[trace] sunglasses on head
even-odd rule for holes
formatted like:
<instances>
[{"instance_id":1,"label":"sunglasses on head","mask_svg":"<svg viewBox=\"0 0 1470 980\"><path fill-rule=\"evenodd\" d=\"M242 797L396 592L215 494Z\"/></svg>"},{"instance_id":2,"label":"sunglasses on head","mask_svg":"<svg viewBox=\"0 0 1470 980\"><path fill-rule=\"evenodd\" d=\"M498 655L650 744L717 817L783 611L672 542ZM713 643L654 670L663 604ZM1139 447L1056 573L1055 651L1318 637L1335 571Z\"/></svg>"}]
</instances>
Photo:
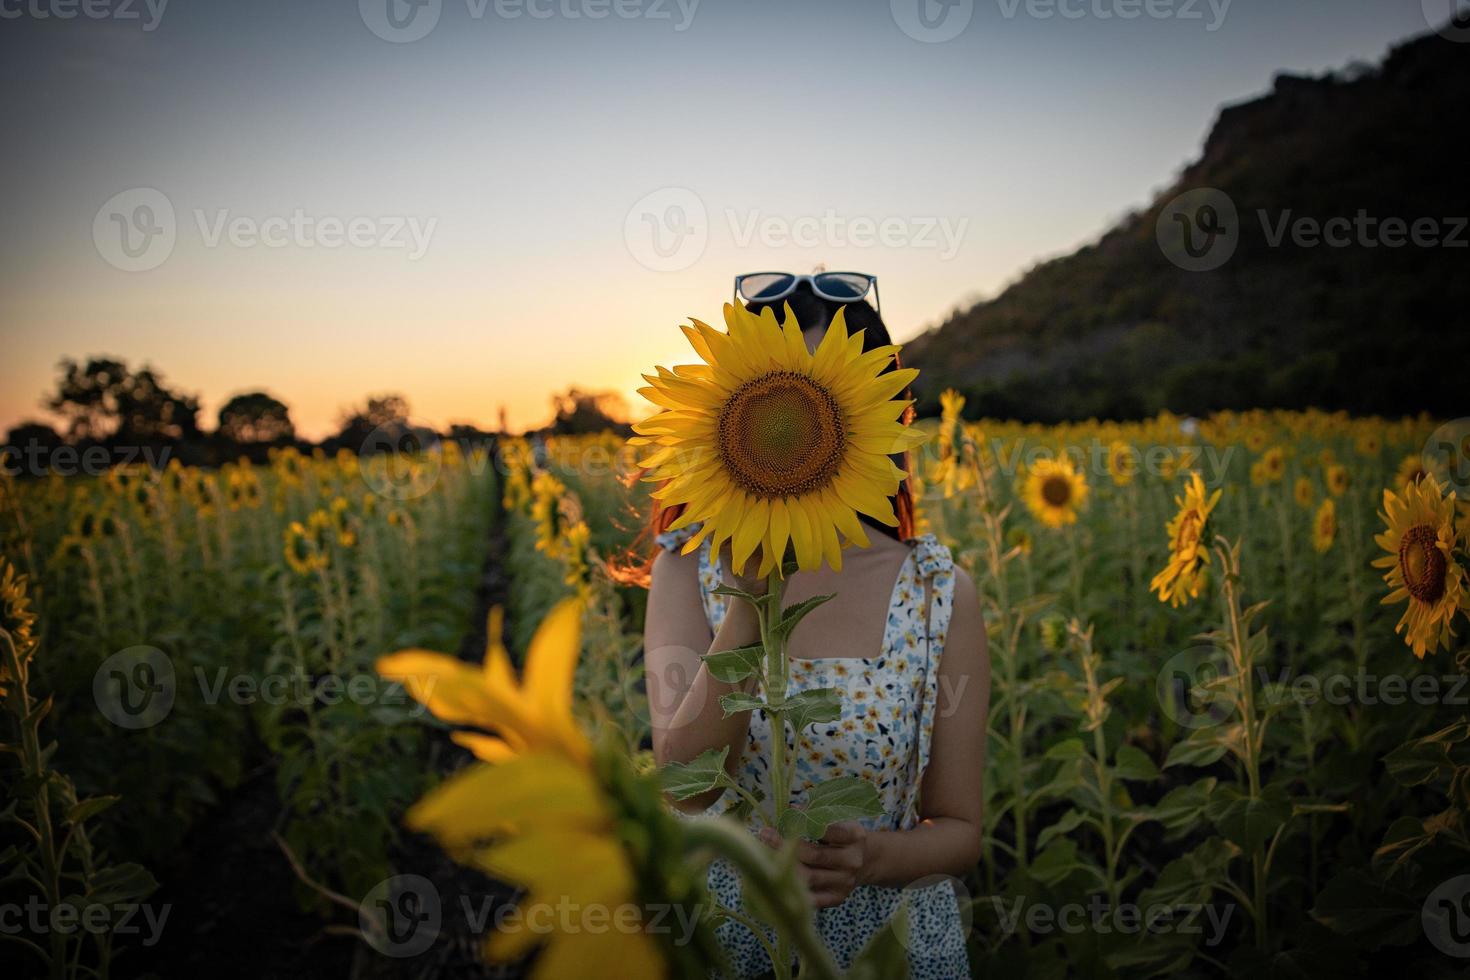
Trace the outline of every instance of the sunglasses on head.
<instances>
[{"instance_id":1,"label":"sunglasses on head","mask_svg":"<svg viewBox=\"0 0 1470 980\"><path fill-rule=\"evenodd\" d=\"M845 304L863 300L871 289L875 308L881 317L881 307L876 276L853 272L823 272L810 275L800 275L778 272L758 272L735 276L734 289L736 297L748 304L777 302L793 294L801 283L807 283L815 295L828 301Z\"/></svg>"}]
</instances>

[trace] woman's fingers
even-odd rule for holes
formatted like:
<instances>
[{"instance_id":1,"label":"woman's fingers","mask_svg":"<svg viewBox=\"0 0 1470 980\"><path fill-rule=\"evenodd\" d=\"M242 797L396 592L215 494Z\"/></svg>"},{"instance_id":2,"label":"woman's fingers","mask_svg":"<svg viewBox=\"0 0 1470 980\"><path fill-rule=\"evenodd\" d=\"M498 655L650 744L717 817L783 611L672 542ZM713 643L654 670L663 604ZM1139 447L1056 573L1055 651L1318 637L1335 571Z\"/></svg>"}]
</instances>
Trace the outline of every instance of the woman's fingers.
<instances>
[{"instance_id":1,"label":"woman's fingers","mask_svg":"<svg viewBox=\"0 0 1470 980\"><path fill-rule=\"evenodd\" d=\"M805 865L816 868L850 871L856 871L861 865L861 856L854 848L842 846L833 846L804 842L799 842L797 854L799 860Z\"/></svg>"},{"instance_id":2,"label":"woman's fingers","mask_svg":"<svg viewBox=\"0 0 1470 980\"><path fill-rule=\"evenodd\" d=\"M843 821L829 825L822 839L822 843L834 845L853 844L860 841L864 833L863 828L855 821Z\"/></svg>"}]
</instances>

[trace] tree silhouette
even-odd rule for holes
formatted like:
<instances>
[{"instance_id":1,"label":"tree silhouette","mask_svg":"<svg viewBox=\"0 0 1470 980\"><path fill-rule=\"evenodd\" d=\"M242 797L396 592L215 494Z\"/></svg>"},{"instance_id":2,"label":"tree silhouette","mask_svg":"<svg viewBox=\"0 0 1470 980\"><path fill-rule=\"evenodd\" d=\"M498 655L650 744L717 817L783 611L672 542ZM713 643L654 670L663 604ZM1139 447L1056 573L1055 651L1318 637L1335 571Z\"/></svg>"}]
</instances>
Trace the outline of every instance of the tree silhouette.
<instances>
[{"instance_id":1,"label":"tree silhouette","mask_svg":"<svg viewBox=\"0 0 1470 980\"><path fill-rule=\"evenodd\" d=\"M618 430L625 428L628 411L627 403L617 392L589 392L573 387L563 394L554 395L552 399L555 416L551 428L554 434L577 434L601 432L611 429Z\"/></svg>"},{"instance_id":2,"label":"tree silhouette","mask_svg":"<svg viewBox=\"0 0 1470 980\"><path fill-rule=\"evenodd\" d=\"M238 444L271 443L294 439L295 431L286 405L265 392L255 391L233 396L219 411L218 431L220 435Z\"/></svg>"},{"instance_id":3,"label":"tree silhouette","mask_svg":"<svg viewBox=\"0 0 1470 980\"><path fill-rule=\"evenodd\" d=\"M162 376L147 365L135 372L131 372L124 361L105 357L92 357L83 365L69 358L60 362L61 377L56 391L44 404L67 420L67 437L72 440L106 440L118 445L199 438L200 434L197 422L198 398L172 391L165 384Z\"/></svg>"}]
</instances>

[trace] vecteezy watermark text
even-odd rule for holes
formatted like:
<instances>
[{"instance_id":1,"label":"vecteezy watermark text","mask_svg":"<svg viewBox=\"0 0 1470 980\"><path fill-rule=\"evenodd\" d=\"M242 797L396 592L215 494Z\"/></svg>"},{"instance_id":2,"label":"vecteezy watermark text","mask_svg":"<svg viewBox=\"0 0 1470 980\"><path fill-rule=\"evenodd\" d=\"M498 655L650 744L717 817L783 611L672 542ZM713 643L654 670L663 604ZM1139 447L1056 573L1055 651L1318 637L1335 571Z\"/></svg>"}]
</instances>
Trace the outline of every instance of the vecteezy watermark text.
<instances>
[{"instance_id":1,"label":"vecteezy watermark text","mask_svg":"<svg viewBox=\"0 0 1470 980\"><path fill-rule=\"evenodd\" d=\"M1201 903L1155 903L1144 906L1133 903L1112 904L1100 894L1093 894L1087 903L1076 902L1057 905L1040 902L1027 903L1025 896L1018 896L1009 904L1000 895L989 898L1001 928L1009 934L1021 928L1034 935L1058 932L1070 935L1090 933L1205 935L1204 944L1213 948L1222 942L1235 909L1233 904L1218 905Z\"/></svg>"},{"instance_id":2,"label":"vecteezy watermark text","mask_svg":"<svg viewBox=\"0 0 1470 980\"><path fill-rule=\"evenodd\" d=\"M833 208L806 214L773 214L757 209L723 208L722 216L726 234L735 248L868 249L910 249L931 252L941 261L950 261L958 254L967 234L971 219L964 216L877 214L845 214ZM624 218L624 239L630 253L641 265L654 271L667 272L688 270L703 254L712 232L710 215L701 196L689 188L669 187L652 191L634 203Z\"/></svg>"},{"instance_id":3,"label":"vecteezy watermark text","mask_svg":"<svg viewBox=\"0 0 1470 980\"><path fill-rule=\"evenodd\" d=\"M99 903L75 904L71 902L50 905L37 896L31 896L24 904L13 902L0 904L0 934L15 935L23 931L36 936L53 933L72 934L81 931L96 935L140 936L140 945L151 948L158 942L172 909L171 904L154 905L147 903Z\"/></svg>"},{"instance_id":4,"label":"vecteezy watermark text","mask_svg":"<svg viewBox=\"0 0 1470 980\"><path fill-rule=\"evenodd\" d=\"M13 20L24 18L39 20L71 20L80 17L91 20L140 21L143 32L155 31L161 21L169 0L0 0L0 19Z\"/></svg>"},{"instance_id":5,"label":"vecteezy watermark text","mask_svg":"<svg viewBox=\"0 0 1470 980\"><path fill-rule=\"evenodd\" d=\"M368 249L405 252L409 261L417 261L428 251L439 218L407 215L354 215L314 214L299 206L288 213L262 216L239 214L229 208L193 209L192 214L201 244L206 248L231 247L235 248ZM180 232L173 201L156 187L130 188L112 196L98 209L93 222L93 242L100 256L113 267L129 272L149 271L162 265L172 254Z\"/></svg>"},{"instance_id":6,"label":"vecteezy watermark text","mask_svg":"<svg viewBox=\"0 0 1470 980\"><path fill-rule=\"evenodd\" d=\"M610 18L671 24L673 32L680 33L691 27L700 0L465 0L465 10L470 20L479 21L491 15L500 20L581 20L598 21ZM391 43L408 43L422 39L435 29L443 12L444 0L358 0L359 14L365 26L376 36Z\"/></svg>"}]
</instances>

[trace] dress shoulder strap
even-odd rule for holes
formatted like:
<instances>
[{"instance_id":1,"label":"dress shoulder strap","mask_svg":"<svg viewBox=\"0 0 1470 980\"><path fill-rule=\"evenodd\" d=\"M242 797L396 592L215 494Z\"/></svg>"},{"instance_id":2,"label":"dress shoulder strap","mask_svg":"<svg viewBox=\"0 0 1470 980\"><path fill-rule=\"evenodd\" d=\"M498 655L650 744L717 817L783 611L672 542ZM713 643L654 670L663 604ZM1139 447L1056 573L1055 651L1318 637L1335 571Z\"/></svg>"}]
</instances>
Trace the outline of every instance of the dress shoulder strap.
<instances>
[{"instance_id":1,"label":"dress shoulder strap","mask_svg":"<svg viewBox=\"0 0 1470 980\"><path fill-rule=\"evenodd\" d=\"M931 651L936 654L943 650L953 608L954 586L954 561L951 551L932 534L925 534L913 540L915 566L920 581L925 585L928 596L927 622Z\"/></svg>"}]
</instances>

